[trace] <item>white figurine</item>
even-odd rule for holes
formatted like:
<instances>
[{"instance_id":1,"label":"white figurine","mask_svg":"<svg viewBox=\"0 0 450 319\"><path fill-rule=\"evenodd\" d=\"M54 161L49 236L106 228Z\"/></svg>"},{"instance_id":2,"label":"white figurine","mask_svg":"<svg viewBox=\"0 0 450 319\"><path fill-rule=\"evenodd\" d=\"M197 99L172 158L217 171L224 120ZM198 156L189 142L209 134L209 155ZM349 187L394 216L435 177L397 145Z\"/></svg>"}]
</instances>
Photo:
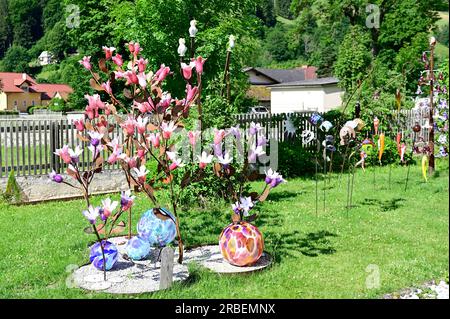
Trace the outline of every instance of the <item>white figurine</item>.
<instances>
[{"instance_id":1,"label":"white figurine","mask_svg":"<svg viewBox=\"0 0 450 319\"><path fill-rule=\"evenodd\" d=\"M194 38L196 35L198 31L198 29L196 27L197 21L195 20L191 20L190 23L189 33L191 38Z\"/></svg>"},{"instance_id":2,"label":"white figurine","mask_svg":"<svg viewBox=\"0 0 450 319\"><path fill-rule=\"evenodd\" d=\"M232 50L235 46L235 41L236 39L234 35L230 35L229 38L229 44L228 51L232 51Z\"/></svg>"},{"instance_id":3,"label":"white figurine","mask_svg":"<svg viewBox=\"0 0 450 319\"><path fill-rule=\"evenodd\" d=\"M180 38L179 40L178 53L180 57L184 57L187 51L187 48L185 44L185 40L184 38Z\"/></svg>"}]
</instances>

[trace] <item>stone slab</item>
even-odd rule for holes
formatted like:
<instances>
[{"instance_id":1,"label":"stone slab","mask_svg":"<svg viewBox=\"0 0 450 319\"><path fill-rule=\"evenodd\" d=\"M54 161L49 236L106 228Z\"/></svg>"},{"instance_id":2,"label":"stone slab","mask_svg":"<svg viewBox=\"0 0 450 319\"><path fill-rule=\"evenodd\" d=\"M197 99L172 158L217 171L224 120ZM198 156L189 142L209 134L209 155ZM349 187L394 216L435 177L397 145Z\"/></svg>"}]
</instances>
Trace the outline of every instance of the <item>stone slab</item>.
<instances>
[{"instance_id":1,"label":"stone slab","mask_svg":"<svg viewBox=\"0 0 450 319\"><path fill-rule=\"evenodd\" d=\"M264 252L260 259L254 265L241 267L232 265L225 260L222 255L220 251L219 245L209 245L207 246L203 246L190 250L186 251L184 259L187 262L193 261L198 263L202 266L214 272L223 274L244 273L248 273L256 271L261 270L269 266L273 262L268 254Z\"/></svg>"},{"instance_id":2,"label":"stone slab","mask_svg":"<svg viewBox=\"0 0 450 319\"><path fill-rule=\"evenodd\" d=\"M20 176L16 177L17 182L22 192L24 202L29 203L34 202L81 197L82 193L78 190L64 184L57 184L49 180L48 175L43 175L41 176ZM119 170L105 170L101 173L96 175L90 187L90 190L93 195L110 193L128 189L128 186L123 171ZM0 178L0 189L4 191L7 184L7 177ZM62 174L67 180L78 186L77 182L65 174Z\"/></svg>"}]
</instances>

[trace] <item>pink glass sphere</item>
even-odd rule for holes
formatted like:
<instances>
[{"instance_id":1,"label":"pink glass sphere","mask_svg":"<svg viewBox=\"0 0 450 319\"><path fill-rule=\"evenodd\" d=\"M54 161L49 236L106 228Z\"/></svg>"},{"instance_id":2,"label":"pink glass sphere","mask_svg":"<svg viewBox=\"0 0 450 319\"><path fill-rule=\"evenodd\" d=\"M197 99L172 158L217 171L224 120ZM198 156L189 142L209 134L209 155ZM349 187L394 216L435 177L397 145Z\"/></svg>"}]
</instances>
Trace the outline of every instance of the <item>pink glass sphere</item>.
<instances>
[{"instance_id":1,"label":"pink glass sphere","mask_svg":"<svg viewBox=\"0 0 450 319\"><path fill-rule=\"evenodd\" d=\"M256 226L243 221L231 224L224 229L221 234L219 240L219 244L222 255L230 264L237 266L249 266L257 262L263 253L264 248L264 244L261 232L260 232Z\"/></svg>"}]
</instances>

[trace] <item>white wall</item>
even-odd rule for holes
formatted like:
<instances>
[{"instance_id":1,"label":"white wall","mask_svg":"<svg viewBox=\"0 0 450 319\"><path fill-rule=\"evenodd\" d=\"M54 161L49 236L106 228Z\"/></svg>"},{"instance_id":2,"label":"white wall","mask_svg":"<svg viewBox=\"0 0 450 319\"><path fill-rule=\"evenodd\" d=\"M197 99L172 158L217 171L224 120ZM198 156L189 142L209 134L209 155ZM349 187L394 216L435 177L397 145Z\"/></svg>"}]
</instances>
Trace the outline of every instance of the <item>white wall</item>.
<instances>
[{"instance_id":1,"label":"white wall","mask_svg":"<svg viewBox=\"0 0 450 319\"><path fill-rule=\"evenodd\" d=\"M303 111L311 111L324 112L339 107L342 102L341 96L343 92L337 87L317 87L295 87L275 88L271 88L271 113L285 113Z\"/></svg>"},{"instance_id":2,"label":"white wall","mask_svg":"<svg viewBox=\"0 0 450 319\"><path fill-rule=\"evenodd\" d=\"M297 87L290 88L271 88L271 113L283 113L303 111L317 111L319 107L319 109L323 109L324 93L321 88L310 88L301 90Z\"/></svg>"},{"instance_id":3,"label":"white wall","mask_svg":"<svg viewBox=\"0 0 450 319\"><path fill-rule=\"evenodd\" d=\"M0 92L0 110L6 110L7 108L7 97L6 93L2 92L1 94Z\"/></svg>"},{"instance_id":4,"label":"white wall","mask_svg":"<svg viewBox=\"0 0 450 319\"><path fill-rule=\"evenodd\" d=\"M324 87L324 89L325 94L324 99L324 112L334 109L339 108L342 104L342 99L344 92L342 89L337 86L328 86Z\"/></svg>"}]
</instances>

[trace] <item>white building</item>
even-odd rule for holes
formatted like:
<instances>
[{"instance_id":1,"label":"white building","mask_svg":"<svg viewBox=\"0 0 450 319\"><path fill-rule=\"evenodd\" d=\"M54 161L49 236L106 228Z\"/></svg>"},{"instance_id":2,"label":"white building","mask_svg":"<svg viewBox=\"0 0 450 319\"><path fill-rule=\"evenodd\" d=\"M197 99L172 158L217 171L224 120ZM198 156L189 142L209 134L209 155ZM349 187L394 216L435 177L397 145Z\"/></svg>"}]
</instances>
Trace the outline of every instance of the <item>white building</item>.
<instances>
[{"instance_id":1,"label":"white building","mask_svg":"<svg viewBox=\"0 0 450 319\"><path fill-rule=\"evenodd\" d=\"M40 66L48 65L54 63L54 59L52 54L48 51L44 51L39 55L38 59Z\"/></svg>"},{"instance_id":2,"label":"white building","mask_svg":"<svg viewBox=\"0 0 450 319\"><path fill-rule=\"evenodd\" d=\"M326 112L333 109L340 107L342 103L342 98L344 91L338 87L338 79L331 77L326 78L322 78L277 84L269 86L271 92L270 97L271 109L271 113L286 113L304 111Z\"/></svg>"}]
</instances>

